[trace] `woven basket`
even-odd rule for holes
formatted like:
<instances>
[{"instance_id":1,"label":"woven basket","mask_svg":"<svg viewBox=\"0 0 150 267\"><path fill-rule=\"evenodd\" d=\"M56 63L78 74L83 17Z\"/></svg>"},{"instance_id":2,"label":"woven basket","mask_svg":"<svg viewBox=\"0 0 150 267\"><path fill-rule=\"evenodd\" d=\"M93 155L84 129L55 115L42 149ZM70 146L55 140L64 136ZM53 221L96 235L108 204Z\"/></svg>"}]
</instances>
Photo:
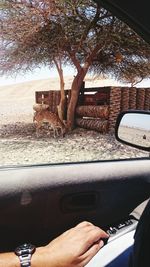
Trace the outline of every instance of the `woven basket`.
<instances>
[{"instance_id":1,"label":"woven basket","mask_svg":"<svg viewBox=\"0 0 150 267\"><path fill-rule=\"evenodd\" d=\"M76 120L76 125L86 129L95 130L102 133L107 133L108 131L108 120L92 119L83 119L79 118L77 119Z\"/></svg>"},{"instance_id":2,"label":"woven basket","mask_svg":"<svg viewBox=\"0 0 150 267\"><path fill-rule=\"evenodd\" d=\"M122 88L121 91L121 111L125 111L129 109L129 88Z\"/></svg>"},{"instance_id":3,"label":"woven basket","mask_svg":"<svg viewBox=\"0 0 150 267\"><path fill-rule=\"evenodd\" d=\"M150 88L145 88L145 98L144 109L146 110L150 110Z\"/></svg>"},{"instance_id":4,"label":"woven basket","mask_svg":"<svg viewBox=\"0 0 150 267\"><path fill-rule=\"evenodd\" d=\"M117 117L120 112L121 108L121 89L116 87L115 88L111 88L110 97L110 104L109 121L109 131L113 133L114 133L116 121Z\"/></svg>"},{"instance_id":5,"label":"woven basket","mask_svg":"<svg viewBox=\"0 0 150 267\"><path fill-rule=\"evenodd\" d=\"M130 88L129 95L129 109L136 109L136 98L137 92L136 88Z\"/></svg>"},{"instance_id":6,"label":"woven basket","mask_svg":"<svg viewBox=\"0 0 150 267\"><path fill-rule=\"evenodd\" d=\"M144 109L145 97L145 89L143 88L137 88L137 105L136 105L138 110L143 110Z\"/></svg>"},{"instance_id":7,"label":"woven basket","mask_svg":"<svg viewBox=\"0 0 150 267\"><path fill-rule=\"evenodd\" d=\"M97 118L108 119L109 113L109 107L108 105L102 106L93 106L87 105L89 106L78 106L76 109L76 115L79 117L90 117Z\"/></svg>"}]
</instances>

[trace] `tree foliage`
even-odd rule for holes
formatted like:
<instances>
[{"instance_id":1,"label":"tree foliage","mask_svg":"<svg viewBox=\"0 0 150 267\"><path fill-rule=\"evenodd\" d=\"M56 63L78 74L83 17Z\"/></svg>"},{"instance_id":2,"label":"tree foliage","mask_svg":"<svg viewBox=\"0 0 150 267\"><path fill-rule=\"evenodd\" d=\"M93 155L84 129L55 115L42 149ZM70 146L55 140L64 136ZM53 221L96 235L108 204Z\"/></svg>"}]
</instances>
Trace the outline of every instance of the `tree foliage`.
<instances>
[{"instance_id":1,"label":"tree foliage","mask_svg":"<svg viewBox=\"0 0 150 267\"><path fill-rule=\"evenodd\" d=\"M42 64L50 66L54 64L53 59L60 57L63 63L72 63L78 70L92 53L96 46L97 48L96 52L90 63L91 69L94 73L98 73L111 74L118 79L129 79L131 73L131 69L134 69L134 75L141 77L149 76L150 70L149 64L150 54L150 47L126 25L113 16L108 12L93 2L85 0L81 1L76 1L72 0L66 1L54 1L44 0L40 1L34 0L8 0L2 1L1 16L1 62L0 60L2 73L7 73L29 70ZM121 59L119 62L116 55L121 54Z\"/></svg>"},{"instance_id":2,"label":"tree foliage","mask_svg":"<svg viewBox=\"0 0 150 267\"><path fill-rule=\"evenodd\" d=\"M1 51L0 68L2 73L17 73L21 71L25 72L33 69L38 66L45 65L51 66L56 65L61 78L63 77L62 66L68 64L72 65L77 72L72 84L72 94L70 104L68 110L68 118L69 124L73 125L73 113L74 113L80 87L87 72L90 71L96 74L103 74L110 75L121 81L135 83L140 79L146 78L150 77L150 46L125 24L119 20L98 4L90 0L20 0L5 0L1 6Z\"/></svg>"}]
</instances>

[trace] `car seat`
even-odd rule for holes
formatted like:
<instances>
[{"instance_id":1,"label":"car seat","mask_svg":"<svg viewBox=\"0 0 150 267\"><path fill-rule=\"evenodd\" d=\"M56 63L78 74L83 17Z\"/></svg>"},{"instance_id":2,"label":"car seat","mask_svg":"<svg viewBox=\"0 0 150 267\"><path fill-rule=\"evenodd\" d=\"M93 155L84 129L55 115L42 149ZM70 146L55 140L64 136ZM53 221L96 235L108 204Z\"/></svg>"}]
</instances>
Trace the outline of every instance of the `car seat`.
<instances>
[{"instance_id":1,"label":"car seat","mask_svg":"<svg viewBox=\"0 0 150 267\"><path fill-rule=\"evenodd\" d=\"M144 210L141 217L136 230L134 237L134 243L129 265L131 267L146 267L150 266L150 199Z\"/></svg>"}]
</instances>

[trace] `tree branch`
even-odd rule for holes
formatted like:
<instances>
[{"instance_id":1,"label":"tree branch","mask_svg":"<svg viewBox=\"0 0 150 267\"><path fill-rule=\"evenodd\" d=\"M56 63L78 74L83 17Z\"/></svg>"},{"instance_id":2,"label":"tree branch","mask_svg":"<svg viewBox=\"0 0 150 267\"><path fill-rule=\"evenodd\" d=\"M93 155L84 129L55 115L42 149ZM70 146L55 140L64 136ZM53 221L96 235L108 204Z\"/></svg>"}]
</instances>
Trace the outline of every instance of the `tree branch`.
<instances>
[{"instance_id":1,"label":"tree branch","mask_svg":"<svg viewBox=\"0 0 150 267\"><path fill-rule=\"evenodd\" d=\"M94 27L99 19L100 13L100 7L97 3L97 6L96 13L93 19L89 24L82 36L80 40L80 42L78 46L78 50L83 44L83 43L85 40L88 34L92 27L93 28Z\"/></svg>"},{"instance_id":2,"label":"tree branch","mask_svg":"<svg viewBox=\"0 0 150 267\"><path fill-rule=\"evenodd\" d=\"M81 71L82 68L78 59L76 58L75 53L76 52L73 51L69 52L69 55L73 63L77 69L78 72Z\"/></svg>"},{"instance_id":3,"label":"tree branch","mask_svg":"<svg viewBox=\"0 0 150 267\"><path fill-rule=\"evenodd\" d=\"M85 60L85 62L87 62L90 66L92 62L94 57L95 57L97 53L101 51L105 46L105 42L103 45L99 44L95 46L95 47L91 53Z\"/></svg>"}]
</instances>

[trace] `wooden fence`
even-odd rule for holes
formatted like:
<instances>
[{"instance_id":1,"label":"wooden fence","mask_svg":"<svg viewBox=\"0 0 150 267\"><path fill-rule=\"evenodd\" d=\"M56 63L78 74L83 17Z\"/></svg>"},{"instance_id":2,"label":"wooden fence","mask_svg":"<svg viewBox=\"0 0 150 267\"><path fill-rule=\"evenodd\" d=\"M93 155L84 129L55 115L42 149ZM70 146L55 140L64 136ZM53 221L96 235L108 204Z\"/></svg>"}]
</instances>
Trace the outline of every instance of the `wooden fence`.
<instances>
[{"instance_id":1,"label":"wooden fence","mask_svg":"<svg viewBox=\"0 0 150 267\"><path fill-rule=\"evenodd\" d=\"M144 88L112 87L106 87L84 88L84 82L79 95L76 111L76 125L85 128L96 130L105 133L110 132L114 132L115 123L119 112L132 109L141 110L150 110L150 88ZM49 105L49 110L57 114L57 106L60 100L60 91L37 91L35 94L36 99L36 103ZM65 90L66 98L68 104L70 99L71 94L71 90Z\"/></svg>"}]
</instances>

